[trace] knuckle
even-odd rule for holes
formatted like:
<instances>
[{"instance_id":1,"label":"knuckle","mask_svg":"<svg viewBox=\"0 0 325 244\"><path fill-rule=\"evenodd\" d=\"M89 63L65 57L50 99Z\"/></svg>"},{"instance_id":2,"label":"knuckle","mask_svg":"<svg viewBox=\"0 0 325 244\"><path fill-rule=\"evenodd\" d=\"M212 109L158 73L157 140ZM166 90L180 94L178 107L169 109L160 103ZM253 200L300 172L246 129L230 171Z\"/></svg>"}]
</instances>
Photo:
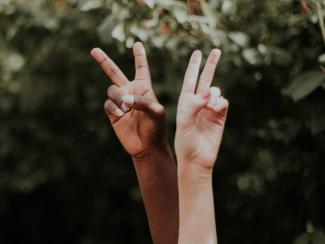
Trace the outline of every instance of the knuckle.
<instances>
[{"instance_id":1,"label":"knuckle","mask_svg":"<svg viewBox=\"0 0 325 244\"><path fill-rule=\"evenodd\" d=\"M146 107L148 106L148 102L149 103L147 98L143 96L139 96L135 97L135 103L141 106Z\"/></svg>"},{"instance_id":2,"label":"knuckle","mask_svg":"<svg viewBox=\"0 0 325 244\"><path fill-rule=\"evenodd\" d=\"M100 59L99 64L102 65L108 61L108 58L105 56L101 61Z\"/></svg>"},{"instance_id":3,"label":"knuckle","mask_svg":"<svg viewBox=\"0 0 325 244\"><path fill-rule=\"evenodd\" d=\"M133 55L137 58L144 58L147 56L143 53L140 53Z\"/></svg>"},{"instance_id":4,"label":"knuckle","mask_svg":"<svg viewBox=\"0 0 325 244\"><path fill-rule=\"evenodd\" d=\"M164 106L160 105L159 109L157 110L157 114L160 116L165 116L166 112L166 108L165 110Z\"/></svg>"},{"instance_id":5,"label":"knuckle","mask_svg":"<svg viewBox=\"0 0 325 244\"><path fill-rule=\"evenodd\" d=\"M217 65L217 63L216 59L209 59L208 63L212 65L213 66Z\"/></svg>"},{"instance_id":6,"label":"knuckle","mask_svg":"<svg viewBox=\"0 0 325 244\"><path fill-rule=\"evenodd\" d=\"M110 97L114 91L116 87L114 86L116 85L112 85L108 87L107 90L107 95Z\"/></svg>"},{"instance_id":7,"label":"knuckle","mask_svg":"<svg viewBox=\"0 0 325 244\"><path fill-rule=\"evenodd\" d=\"M136 69L141 69L148 68L148 65L145 63L139 63L137 64L136 65Z\"/></svg>"},{"instance_id":8,"label":"knuckle","mask_svg":"<svg viewBox=\"0 0 325 244\"><path fill-rule=\"evenodd\" d=\"M197 66L199 63L200 65L200 60L196 59L193 59L191 62L191 64Z\"/></svg>"},{"instance_id":9,"label":"knuckle","mask_svg":"<svg viewBox=\"0 0 325 244\"><path fill-rule=\"evenodd\" d=\"M107 113L111 107L111 105L112 101L108 99L108 100L105 101L104 105L104 109Z\"/></svg>"},{"instance_id":10,"label":"knuckle","mask_svg":"<svg viewBox=\"0 0 325 244\"><path fill-rule=\"evenodd\" d=\"M224 98L223 98L225 105L225 107L229 108L227 107L229 107L229 103L228 99Z\"/></svg>"},{"instance_id":11,"label":"knuckle","mask_svg":"<svg viewBox=\"0 0 325 244\"><path fill-rule=\"evenodd\" d=\"M112 76L116 75L117 71L117 69L115 68L109 68L108 71L108 75L112 77Z\"/></svg>"},{"instance_id":12,"label":"knuckle","mask_svg":"<svg viewBox=\"0 0 325 244\"><path fill-rule=\"evenodd\" d=\"M118 90L120 89L119 87L115 85L111 85L107 90L107 96L115 102L121 102L122 91Z\"/></svg>"}]
</instances>

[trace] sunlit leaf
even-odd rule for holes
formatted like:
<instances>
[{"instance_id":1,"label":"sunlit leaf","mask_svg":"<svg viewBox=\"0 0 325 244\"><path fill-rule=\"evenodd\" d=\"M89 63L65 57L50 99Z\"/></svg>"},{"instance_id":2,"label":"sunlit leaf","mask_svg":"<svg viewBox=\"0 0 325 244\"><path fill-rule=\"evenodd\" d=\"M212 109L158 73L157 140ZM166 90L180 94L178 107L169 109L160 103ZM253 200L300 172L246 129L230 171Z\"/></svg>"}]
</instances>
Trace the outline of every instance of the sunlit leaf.
<instances>
[{"instance_id":1,"label":"sunlit leaf","mask_svg":"<svg viewBox=\"0 0 325 244\"><path fill-rule=\"evenodd\" d=\"M144 3L148 5L151 9L153 8L156 2L155 0L144 0Z\"/></svg>"},{"instance_id":2,"label":"sunlit leaf","mask_svg":"<svg viewBox=\"0 0 325 244\"><path fill-rule=\"evenodd\" d=\"M325 64L325 54L321 54L318 58L319 63L324 64Z\"/></svg>"},{"instance_id":3,"label":"sunlit leaf","mask_svg":"<svg viewBox=\"0 0 325 244\"><path fill-rule=\"evenodd\" d=\"M229 34L229 38L235 43L240 46L244 47L248 45L249 41L249 37L245 33L241 32L232 32L230 33Z\"/></svg>"},{"instance_id":4,"label":"sunlit leaf","mask_svg":"<svg viewBox=\"0 0 325 244\"><path fill-rule=\"evenodd\" d=\"M124 42L126 38L124 30L124 24L120 23L113 29L112 33L112 37L116 39L121 42Z\"/></svg>"},{"instance_id":5,"label":"sunlit leaf","mask_svg":"<svg viewBox=\"0 0 325 244\"><path fill-rule=\"evenodd\" d=\"M234 8L234 3L233 5L232 1L228 0L225 0L224 2L223 0L222 7L221 9L224 14L231 14L229 13L233 12Z\"/></svg>"},{"instance_id":6,"label":"sunlit leaf","mask_svg":"<svg viewBox=\"0 0 325 244\"><path fill-rule=\"evenodd\" d=\"M249 64L254 65L258 65L256 64L260 63L260 59L259 54L256 49L252 48L247 48L249 49L245 49L242 53L242 54L244 58Z\"/></svg>"},{"instance_id":7,"label":"sunlit leaf","mask_svg":"<svg viewBox=\"0 0 325 244\"><path fill-rule=\"evenodd\" d=\"M99 8L103 6L103 0L89 0L85 2L81 5L81 8L80 6L81 11L88 11L93 10Z\"/></svg>"},{"instance_id":8,"label":"sunlit leaf","mask_svg":"<svg viewBox=\"0 0 325 244\"><path fill-rule=\"evenodd\" d=\"M322 85L325 80L325 73L318 71L311 71L303 74L297 77L288 88L284 89L284 94L291 96L294 101L298 101L302 99L310 94L315 90Z\"/></svg>"},{"instance_id":9,"label":"sunlit leaf","mask_svg":"<svg viewBox=\"0 0 325 244\"><path fill-rule=\"evenodd\" d=\"M116 26L117 20L113 15L109 15L104 19L97 29L98 34L102 42L106 43L110 43L112 40L112 33L114 29Z\"/></svg>"},{"instance_id":10,"label":"sunlit leaf","mask_svg":"<svg viewBox=\"0 0 325 244\"><path fill-rule=\"evenodd\" d=\"M23 56L16 53L14 53L10 55L9 56L7 59L7 65L9 68L11 70L15 72L21 70L23 67L25 63L25 60Z\"/></svg>"},{"instance_id":11,"label":"sunlit leaf","mask_svg":"<svg viewBox=\"0 0 325 244\"><path fill-rule=\"evenodd\" d=\"M185 8L176 7L175 9L174 7L173 13L175 16L178 22L182 24L183 23L188 20L188 14Z\"/></svg>"}]
</instances>

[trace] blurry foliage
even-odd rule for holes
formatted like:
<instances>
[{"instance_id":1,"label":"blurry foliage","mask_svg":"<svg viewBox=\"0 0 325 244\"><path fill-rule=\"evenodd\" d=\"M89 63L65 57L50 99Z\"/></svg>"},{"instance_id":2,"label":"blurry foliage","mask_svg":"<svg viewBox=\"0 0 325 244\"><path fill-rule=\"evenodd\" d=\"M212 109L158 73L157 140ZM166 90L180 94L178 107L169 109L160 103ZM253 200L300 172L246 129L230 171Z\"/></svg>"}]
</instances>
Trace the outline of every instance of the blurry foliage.
<instances>
[{"instance_id":1,"label":"blurry foliage","mask_svg":"<svg viewBox=\"0 0 325 244\"><path fill-rule=\"evenodd\" d=\"M175 126L175 107L189 55L195 49L202 49L206 56L213 46L222 49L223 54L215 84L220 86L231 104L226 131L215 174L215 193L218 228L220 243L268 243L324 244L325 207L325 109L324 44L322 30L325 7L323 1L313 0L258 1L250 0L222 0L200 1L194 12L201 15L190 15L186 1L161 0L114 1L108 0L32 0L0 0L0 243L151 243L135 176L128 156L121 147L107 121L102 108L109 82L89 56L90 49L97 45L103 47L130 78L134 71L131 48L136 39L145 43L151 67L155 89L162 103L166 104L171 142Z\"/></svg>"}]
</instances>

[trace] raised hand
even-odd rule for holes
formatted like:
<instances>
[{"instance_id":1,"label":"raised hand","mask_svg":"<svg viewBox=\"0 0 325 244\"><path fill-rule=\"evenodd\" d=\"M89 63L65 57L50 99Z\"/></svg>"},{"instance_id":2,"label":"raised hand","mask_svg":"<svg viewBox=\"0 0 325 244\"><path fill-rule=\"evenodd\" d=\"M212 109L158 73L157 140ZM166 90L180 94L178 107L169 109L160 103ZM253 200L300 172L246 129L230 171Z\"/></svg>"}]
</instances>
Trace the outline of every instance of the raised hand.
<instances>
[{"instance_id":1,"label":"raised hand","mask_svg":"<svg viewBox=\"0 0 325 244\"><path fill-rule=\"evenodd\" d=\"M91 52L92 57L99 63L104 71L114 84L109 87L107 91L108 98L105 103L104 108L117 136L127 152L133 156L140 156L151 150L151 148L165 146L166 141L165 128L165 114L164 107L160 105L156 97L152 88L151 78L148 64L144 48L142 43L138 42L134 44L133 50L135 59L135 67L136 71L134 80L129 81L126 77L113 61L99 48L94 48Z\"/></svg>"},{"instance_id":2,"label":"raised hand","mask_svg":"<svg viewBox=\"0 0 325 244\"><path fill-rule=\"evenodd\" d=\"M178 104L177 113L177 127L175 141L175 146L178 163L191 163L211 169L214 165L220 145L224 128L228 107L228 101L221 96L220 89L211 85L216 67L221 54L220 50L214 49L210 54L200 77L198 78L202 55L200 51L195 51L192 55L186 72L182 89Z\"/></svg>"},{"instance_id":3,"label":"raised hand","mask_svg":"<svg viewBox=\"0 0 325 244\"><path fill-rule=\"evenodd\" d=\"M154 244L176 244L178 237L178 206L177 173L176 165L167 139L164 107L158 101L153 91L148 63L143 45L138 42L134 44L133 50L135 59L135 67L136 71L134 80L129 81L117 66L103 51L98 48L92 49L91 54L114 84L109 87L107 91L108 98L105 103L104 108L118 138L126 150L132 157L137 175L141 193L144 203Z\"/></svg>"},{"instance_id":4,"label":"raised hand","mask_svg":"<svg viewBox=\"0 0 325 244\"><path fill-rule=\"evenodd\" d=\"M220 146L226 118L228 106L228 101L221 96L220 88L214 87L210 87L218 61L220 57L220 51L214 48L209 56L206 64L199 78L199 71L202 55L200 51L195 51L192 55L186 72L177 110L177 127L175 141L175 147L178 164L179 213L179 235L178 244L217 244L217 238L214 211L214 205L212 183L212 171Z\"/></svg>"}]
</instances>

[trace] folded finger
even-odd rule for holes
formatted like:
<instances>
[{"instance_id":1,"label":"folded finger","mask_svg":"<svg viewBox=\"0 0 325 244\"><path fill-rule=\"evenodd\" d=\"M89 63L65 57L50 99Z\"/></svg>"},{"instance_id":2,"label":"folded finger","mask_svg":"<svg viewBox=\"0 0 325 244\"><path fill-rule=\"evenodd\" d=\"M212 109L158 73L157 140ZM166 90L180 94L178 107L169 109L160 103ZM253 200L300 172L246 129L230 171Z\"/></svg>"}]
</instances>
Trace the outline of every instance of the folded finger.
<instances>
[{"instance_id":1,"label":"folded finger","mask_svg":"<svg viewBox=\"0 0 325 244\"><path fill-rule=\"evenodd\" d=\"M123 112L112 100L108 99L105 101L104 108L104 109L111 122L113 123L117 120L122 116L125 114Z\"/></svg>"},{"instance_id":2,"label":"folded finger","mask_svg":"<svg viewBox=\"0 0 325 244\"><path fill-rule=\"evenodd\" d=\"M228 100L221 96L217 99L216 103L212 109L216 112L217 112L219 116L222 115L220 116L226 117L229 105L229 104Z\"/></svg>"},{"instance_id":3,"label":"folded finger","mask_svg":"<svg viewBox=\"0 0 325 244\"><path fill-rule=\"evenodd\" d=\"M123 103L122 98L122 97L125 93L121 88L115 85L111 85L107 90L107 94L109 99L113 101L116 105L118 105L120 109L122 109L123 112L126 112L130 109Z\"/></svg>"},{"instance_id":4,"label":"folded finger","mask_svg":"<svg viewBox=\"0 0 325 244\"><path fill-rule=\"evenodd\" d=\"M157 102L147 97L142 96L124 95L122 98L123 102L129 106L130 107L134 109L142 111L146 113L151 117L155 119L159 119L163 116L165 111L163 106Z\"/></svg>"},{"instance_id":5,"label":"folded finger","mask_svg":"<svg viewBox=\"0 0 325 244\"><path fill-rule=\"evenodd\" d=\"M221 93L220 89L217 87L211 87L210 90L210 95L209 100L207 104L207 107L212 108L214 108L217 103L219 96L220 98Z\"/></svg>"}]
</instances>

